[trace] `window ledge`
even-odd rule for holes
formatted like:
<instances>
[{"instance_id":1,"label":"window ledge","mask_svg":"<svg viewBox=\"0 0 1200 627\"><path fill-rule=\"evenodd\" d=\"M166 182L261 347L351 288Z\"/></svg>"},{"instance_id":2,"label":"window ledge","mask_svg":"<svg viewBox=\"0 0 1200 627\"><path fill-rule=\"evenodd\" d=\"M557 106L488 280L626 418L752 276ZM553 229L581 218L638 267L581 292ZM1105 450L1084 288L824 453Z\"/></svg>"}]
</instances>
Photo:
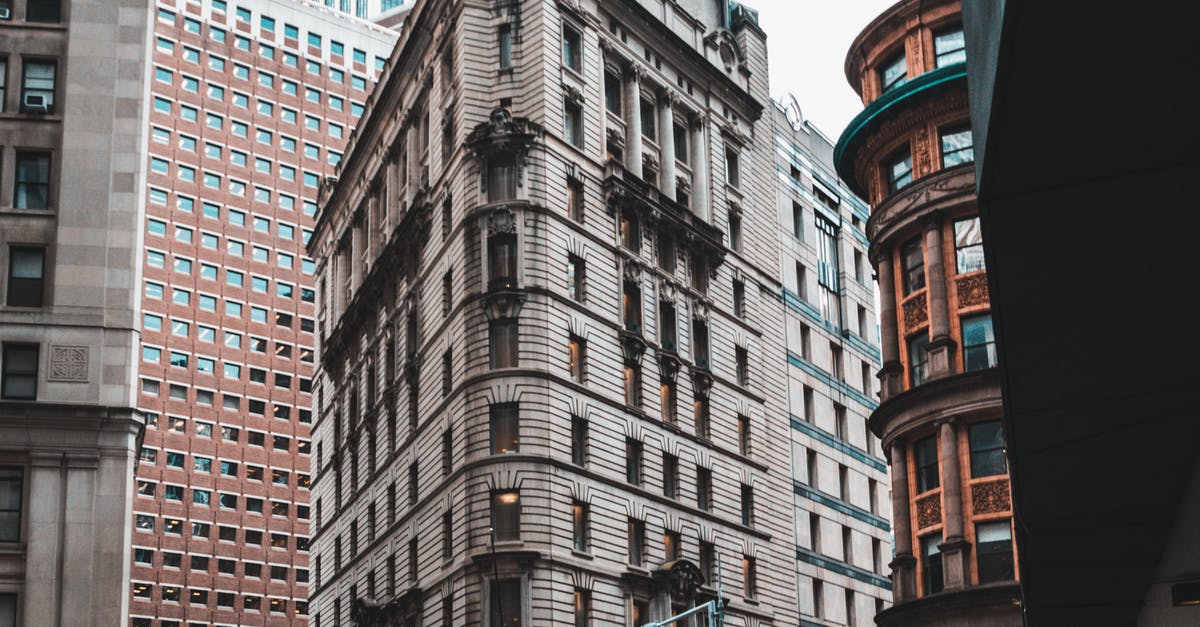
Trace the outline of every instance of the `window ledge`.
<instances>
[{"instance_id":1,"label":"window ledge","mask_svg":"<svg viewBox=\"0 0 1200 627\"><path fill-rule=\"evenodd\" d=\"M571 554L582 559L593 560L595 556L590 552L573 549Z\"/></svg>"}]
</instances>

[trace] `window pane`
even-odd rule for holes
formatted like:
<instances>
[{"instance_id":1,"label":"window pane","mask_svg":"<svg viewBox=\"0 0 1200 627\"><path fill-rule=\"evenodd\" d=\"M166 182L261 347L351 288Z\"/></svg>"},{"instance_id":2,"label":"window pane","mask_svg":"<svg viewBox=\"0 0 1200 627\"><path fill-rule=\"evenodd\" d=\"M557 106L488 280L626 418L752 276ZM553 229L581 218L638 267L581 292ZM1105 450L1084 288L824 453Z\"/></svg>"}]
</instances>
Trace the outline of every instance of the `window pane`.
<instances>
[{"instance_id":1,"label":"window pane","mask_svg":"<svg viewBox=\"0 0 1200 627\"><path fill-rule=\"evenodd\" d=\"M521 592L521 580L517 579L492 581L490 593L491 601L490 619L489 624L495 627L520 627L524 624L523 617L523 604Z\"/></svg>"},{"instance_id":2,"label":"window pane","mask_svg":"<svg viewBox=\"0 0 1200 627\"><path fill-rule=\"evenodd\" d=\"M997 364L994 332L990 315L985 315L962 319L963 349L963 358L964 372L993 367Z\"/></svg>"},{"instance_id":3,"label":"window pane","mask_svg":"<svg viewBox=\"0 0 1200 627\"><path fill-rule=\"evenodd\" d=\"M520 494L516 491L495 492L492 496L492 523L496 541L516 541L520 539Z\"/></svg>"},{"instance_id":4,"label":"window pane","mask_svg":"<svg viewBox=\"0 0 1200 627\"><path fill-rule=\"evenodd\" d=\"M972 162L974 160L973 153L973 141L971 128L957 128L943 131L940 138L943 168L949 168L964 163Z\"/></svg>"},{"instance_id":5,"label":"window pane","mask_svg":"<svg viewBox=\"0 0 1200 627\"><path fill-rule=\"evenodd\" d=\"M990 421L969 426L969 433L971 469L971 477L975 478L1006 474L1007 470L1004 443L1002 423L998 421Z\"/></svg>"},{"instance_id":6,"label":"window pane","mask_svg":"<svg viewBox=\"0 0 1200 627\"><path fill-rule=\"evenodd\" d=\"M1009 520L986 523L976 525L977 562L979 583L1011 580L1015 578L1012 547L1011 529Z\"/></svg>"},{"instance_id":7,"label":"window pane","mask_svg":"<svg viewBox=\"0 0 1200 627\"><path fill-rule=\"evenodd\" d=\"M919 441L914 445L917 474L917 493L923 493L938 488L940 484L938 464L938 451L936 437L930 436Z\"/></svg>"},{"instance_id":8,"label":"window pane","mask_svg":"<svg viewBox=\"0 0 1200 627\"><path fill-rule=\"evenodd\" d=\"M518 406L514 404L501 404L492 406L490 410L491 432L492 436L491 449L491 454L501 454L519 451L519 427Z\"/></svg>"}]
</instances>

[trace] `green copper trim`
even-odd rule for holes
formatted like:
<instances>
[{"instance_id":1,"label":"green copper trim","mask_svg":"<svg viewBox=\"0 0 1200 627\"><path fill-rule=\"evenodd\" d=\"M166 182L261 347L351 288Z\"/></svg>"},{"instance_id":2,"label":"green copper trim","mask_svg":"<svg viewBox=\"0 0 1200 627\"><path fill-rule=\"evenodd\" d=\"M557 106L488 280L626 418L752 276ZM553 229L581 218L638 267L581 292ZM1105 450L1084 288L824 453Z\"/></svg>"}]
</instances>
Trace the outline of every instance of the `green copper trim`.
<instances>
[{"instance_id":1,"label":"green copper trim","mask_svg":"<svg viewBox=\"0 0 1200 627\"><path fill-rule=\"evenodd\" d=\"M890 112L902 103L916 96L947 83L966 79L967 71L965 62L960 62L927 72L885 92L862 111L852 120L840 137L835 147L833 158L837 174L859 195L865 195L861 185L855 179L851 159L846 158L855 152L869 131L881 121L881 117Z\"/></svg>"}]
</instances>

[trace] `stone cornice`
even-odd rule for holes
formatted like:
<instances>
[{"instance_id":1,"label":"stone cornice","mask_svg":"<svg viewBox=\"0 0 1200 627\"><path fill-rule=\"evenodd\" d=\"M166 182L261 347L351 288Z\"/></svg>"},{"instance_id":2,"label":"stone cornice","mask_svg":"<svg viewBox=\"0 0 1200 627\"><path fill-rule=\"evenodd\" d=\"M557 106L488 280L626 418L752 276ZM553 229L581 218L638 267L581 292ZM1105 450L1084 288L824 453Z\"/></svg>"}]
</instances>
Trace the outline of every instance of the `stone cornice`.
<instances>
[{"instance_id":1,"label":"stone cornice","mask_svg":"<svg viewBox=\"0 0 1200 627\"><path fill-rule=\"evenodd\" d=\"M908 433L934 425L951 417L969 420L975 416L1000 419L1002 411L999 371L995 367L932 380L887 399L868 418L868 428L881 439L881 445L886 451L896 439L905 437Z\"/></svg>"},{"instance_id":2,"label":"stone cornice","mask_svg":"<svg viewBox=\"0 0 1200 627\"><path fill-rule=\"evenodd\" d=\"M975 174L973 162L945 170L941 170L922 178L891 196L874 209L866 225L867 238L870 242L869 256L873 263L879 260L884 251L902 244L900 235L908 236L923 229L925 218L937 214L950 214L963 205L973 204L975 200Z\"/></svg>"}]
</instances>

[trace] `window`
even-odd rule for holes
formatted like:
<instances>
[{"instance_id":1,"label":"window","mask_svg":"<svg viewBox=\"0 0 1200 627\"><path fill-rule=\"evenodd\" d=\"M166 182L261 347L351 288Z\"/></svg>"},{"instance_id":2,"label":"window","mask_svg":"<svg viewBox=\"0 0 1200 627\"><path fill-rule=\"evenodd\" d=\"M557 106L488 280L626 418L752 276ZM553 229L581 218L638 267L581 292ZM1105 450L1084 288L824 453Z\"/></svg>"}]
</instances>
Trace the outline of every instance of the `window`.
<instances>
[{"instance_id":1,"label":"window","mask_svg":"<svg viewBox=\"0 0 1200 627\"><path fill-rule=\"evenodd\" d=\"M965 62L966 56L964 34L962 26L956 26L950 29L934 34L935 65L939 68L956 63Z\"/></svg>"},{"instance_id":2,"label":"window","mask_svg":"<svg viewBox=\"0 0 1200 627\"><path fill-rule=\"evenodd\" d=\"M620 77L615 74L606 71L604 78L605 100L606 110L615 115L620 116L622 112L622 81Z\"/></svg>"},{"instance_id":3,"label":"window","mask_svg":"<svg viewBox=\"0 0 1200 627\"><path fill-rule=\"evenodd\" d=\"M940 483L938 460L938 449L936 436L930 436L916 442L914 446L916 472L917 494L923 493L938 488Z\"/></svg>"},{"instance_id":4,"label":"window","mask_svg":"<svg viewBox=\"0 0 1200 627\"><path fill-rule=\"evenodd\" d=\"M745 387L749 386L750 379L748 359L748 350L744 347L737 347L735 350L736 366L736 376L738 385Z\"/></svg>"},{"instance_id":5,"label":"window","mask_svg":"<svg viewBox=\"0 0 1200 627\"><path fill-rule=\"evenodd\" d=\"M750 433L751 425L749 416L743 415L737 415L737 421L738 437L739 453L745 456L750 455Z\"/></svg>"},{"instance_id":6,"label":"window","mask_svg":"<svg viewBox=\"0 0 1200 627\"><path fill-rule=\"evenodd\" d=\"M733 312L736 317L740 318L744 318L746 313L745 308L745 285L744 281L735 279L733 282Z\"/></svg>"},{"instance_id":7,"label":"window","mask_svg":"<svg viewBox=\"0 0 1200 627\"><path fill-rule=\"evenodd\" d=\"M518 170L513 156L505 154L491 156L488 161L487 182L488 202L494 202L515 199L518 185Z\"/></svg>"},{"instance_id":8,"label":"window","mask_svg":"<svg viewBox=\"0 0 1200 627\"><path fill-rule=\"evenodd\" d=\"M886 161L886 170L887 188L889 193L893 193L906 186L912 183L913 179L911 150L906 146Z\"/></svg>"},{"instance_id":9,"label":"window","mask_svg":"<svg viewBox=\"0 0 1200 627\"><path fill-rule=\"evenodd\" d=\"M924 595L929 595L942 591L944 583L942 561L939 546L942 540L940 536L928 536L921 539L922 561L922 582Z\"/></svg>"},{"instance_id":10,"label":"window","mask_svg":"<svg viewBox=\"0 0 1200 627\"><path fill-rule=\"evenodd\" d=\"M39 356L39 347L35 344L11 344L7 343L3 345L2 357L3 361L0 365L0 398L20 400L32 400L36 398Z\"/></svg>"},{"instance_id":11,"label":"window","mask_svg":"<svg viewBox=\"0 0 1200 627\"><path fill-rule=\"evenodd\" d=\"M948 168L965 163L973 162L973 139L970 127L954 127L947 129L943 129L940 134L940 143L942 158L942 168Z\"/></svg>"},{"instance_id":12,"label":"window","mask_svg":"<svg viewBox=\"0 0 1200 627\"><path fill-rule=\"evenodd\" d=\"M583 259L574 255L568 255L567 273L568 291L570 298L578 302L583 302L585 295L585 279L586 265Z\"/></svg>"},{"instance_id":13,"label":"window","mask_svg":"<svg viewBox=\"0 0 1200 627\"><path fill-rule=\"evenodd\" d=\"M519 451L519 416L518 405L514 403L504 403L490 406L491 454L502 454Z\"/></svg>"},{"instance_id":14,"label":"window","mask_svg":"<svg viewBox=\"0 0 1200 627\"><path fill-rule=\"evenodd\" d=\"M623 213L621 217L620 228L620 242L623 247L635 253L640 252L640 230L637 216L630 213Z\"/></svg>"},{"instance_id":15,"label":"window","mask_svg":"<svg viewBox=\"0 0 1200 627\"><path fill-rule=\"evenodd\" d=\"M16 155L16 168L13 207L21 209L47 209L50 205L50 154L45 152L18 151Z\"/></svg>"},{"instance_id":16,"label":"window","mask_svg":"<svg viewBox=\"0 0 1200 627\"><path fill-rule=\"evenodd\" d=\"M564 139L573 146L583 148L583 118L582 109L580 105L568 97L564 102L563 126L564 130Z\"/></svg>"},{"instance_id":17,"label":"window","mask_svg":"<svg viewBox=\"0 0 1200 627\"><path fill-rule=\"evenodd\" d=\"M61 19L61 0L29 0L26 5L26 20L30 22L40 22L47 23L59 22Z\"/></svg>"},{"instance_id":18,"label":"window","mask_svg":"<svg viewBox=\"0 0 1200 627\"><path fill-rule=\"evenodd\" d=\"M757 595L757 579L756 558L751 556L743 555L743 594L746 599L754 599Z\"/></svg>"},{"instance_id":19,"label":"window","mask_svg":"<svg viewBox=\"0 0 1200 627\"><path fill-rule=\"evenodd\" d=\"M879 70L881 86L881 91L885 91L893 87L899 86L904 83L907 77L906 57L903 51L901 52L884 64Z\"/></svg>"},{"instance_id":20,"label":"window","mask_svg":"<svg viewBox=\"0 0 1200 627\"><path fill-rule=\"evenodd\" d=\"M664 452L663 457L663 495L672 499L677 499L679 495L679 466L678 457Z\"/></svg>"},{"instance_id":21,"label":"window","mask_svg":"<svg viewBox=\"0 0 1200 627\"><path fill-rule=\"evenodd\" d=\"M522 583L520 579L505 579L503 580L492 580L490 587L490 596L491 604L489 625L493 627L516 626L518 627L525 624L523 616L524 603L522 597Z\"/></svg>"},{"instance_id":22,"label":"window","mask_svg":"<svg viewBox=\"0 0 1200 627\"><path fill-rule=\"evenodd\" d=\"M741 523L745 526L752 526L754 523L754 505L753 490L752 486L746 485L741 485Z\"/></svg>"},{"instance_id":23,"label":"window","mask_svg":"<svg viewBox=\"0 0 1200 627\"><path fill-rule=\"evenodd\" d=\"M645 540L645 524L642 520L629 519L627 525L627 546L628 564L635 566L642 566L644 559L643 553Z\"/></svg>"},{"instance_id":24,"label":"window","mask_svg":"<svg viewBox=\"0 0 1200 627\"><path fill-rule=\"evenodd\" d=\"M490 349L489 358L491 368L507 368L519 366L519 339L517 319L502 319L493 321L489 325L489 345Z\"/></svg>"},{"instance_id":25,"label":"window","mask_svg":"<svg viewBox=\"0 0 1200 627\"><path fill-rule=\"evenodd\" d=\"M903 274L903 287L905 296L922 289L926 288L925 266L921 238L918 236L905 243L901 250L901 259Z\"/></svg>"},{"instance_id":26,"label":"window","mask_svg":"<svg viewBox=\"0 0 1200 627\"><path fill-rule=\"evenodd\" d=\"M586 463L587 449L587 432L588 428L587 421L578 417L572 417L571 449L572 463L578 466L584 466Z\"/></svg>"},{"instance_id":27,"label":"window","mask_svg":"<svg viewBox=\"0 0 1200 627\"><path fill-rule=\"evenodd\" d=\"M34 247L15 247L10 247L8 282L6 300L7 305L18 307L43 307L45 249Z\"/></svg>"},{"instance_id":28,"label":"window","mask_svg":"<svg viewBox=\"0 0 1200 627\"><path fill-rule=\"evenodd\" d=\"M740 155L738 149L731 147L727 147L725 152L726 180L728 185L736 188L740 186Z\"/></svg>"},{"instance_id":29,"label":"window","mask_svg":"<svg viewBox=\"0 0 1200 627\"><path fill-rule=\"evenodd\" d=\"M562 65L578 73L582 73L582 41L580 33L573 27L564 25L562 33Z\"/></svg>"},{"instance_id":30,"label":"window","mask_svg":"<svg viewBox=\"0 0 1200 627\"><path fill-rule=\"evenodd\" d=\"M569 340L568 351L569 371L572 379L578 383L584 383L586 372L586 341L578 336L571 335Z\"/></svg>"},{"instance_id":31,"label":"window","mask_svg":"<svg viewBox=\"0 0 1200 627\"><path fill-rule=\"evenodd\" d=\"M978 580L980 584L998 581L1006 581L1015 579L1012 543L1011 523L1007 520L977 524L975 529Z\"/></svg>"},{"instance_id":32,"label":"window","mask_svg":"<svg viewBox=\"0 0 1200 627\"><path fill-rule=\"evenodd\" d=\"M589 627L589 617L591 613L591 590L576 588L574 594L574 627Z\"/></svg>"},{"instance_id":33,"label":"window","mask_svg":"<svg viewBox=\"0 0 1200 627\"><path fill-rule=\"evenodd\" d=\"M0 542L15 542L20 541L21 517L23 494L23 469L8 467L0 469ZM0 620L4 617L0 612ZM15 624L15 622L10 622L6 624Z\"/></svg>"},{"instance_id":34,"label":"window","mask_svg":"<svg viewBox=\"0 0 1200 627\"><path fill-rule=\"evenodd\" d=\"M654 104L650 101L643 98L641 101L640 118L642 129L642 135L646 138L656 142L657 136L656 127L657 117Z\"/></svg>"},{"instance_id":35,"label":"window","mask_svg":"<svg viewBox=\"0 0 1200 627\"><path fill-rule=\"evenodd\" d=\"M954 222L956 265L957 273L961 274L986 269L980 221L979 216L960 220Z\"/></svg>"},{"instance_id":36,"label":"window","mask_svg":"<svg viewBox=\"0 0 1200 627\"><path fill-rule=\"evenodd\" d=\"M1002 423L998 421L990 421L970 425L968 431L970 448L971 478L985 477L1006 474L1007 470Z\"/></svg>"},{"instance_id":37,"label":"window","mask_svg":"<svg viewBox=\"0 0 1200 627\"><path fill-rule=\"evenodd\" d=\"M588 551L588 526L589 508L588 504L577 501L572 504L573 549L577 551L584 552Z\"/></svg>"},{"instance_id":38,"label":"window","mask_svg":"<svg viewBox=\"0 0 1200 627\"><path fill-rule=\"evenodd\" d=\"M712 489L712 473L711 469L702 467L697 467L697 507L702 510L707 511L711 511L713 506Z\"/></svg>"},{"instance_id":39,"label":"window","mask_svg":"<svg viewBox=\"0 0 1200 627\"><path fill-rule=\"evenodd\" d=\"M517 286L518 265L517 238L515 232L498 232L489 236L488 243L489 281L488 286L490 290L510 288Z\"/></svg>"},{"instance_id":40,"label":"window","mask_svg":"<svg viewBox=\"0 0 1200 627\"><path fill-rule=\"evenodd\" d=\"M641 291L637 282L626 280L623 284L622 301L625 326L625 330L639 335L643 332L641 322L642 316Z\"/></svg>"},{"instance_id":41,"label":"window","mask_svg":"<svg viewBox=\"0 0 1200 627\"><path fill-rule=\"evenodd\" d=\"M628 406L635 408L640 408L642 403L642 373L640 364L627 362L624 367L624 381L625 401Z\"/></svg>"},{"instance_id":42,"label":"window","mask_svg":"<svg viewBox=\"0 0 1200 627\"><path fill-rule=\"evenodd\" d=\"M495 536L495 542L520 541L520 496L518 491L509 490L507 491L497 491L492 494L491 509L491 523Z\"/></svg>"},{"instance_id":43,"label":"window","mask_svg":"<svg viewBox=\"0 0 1200 627\"><path fill-rule=\"evenodd\" d=\"M631 438L627 438L625 446L626 460L626 480L628 484L640 486L642 482L643 454L644 446L642 442Z\"/></svg>"},{"instance_id":44,"label":"window","mask_svg":"<svg viewBox=\"0 0 1200 627\"><path fill-rule=\"evenodd\" d=\"M964 371L970 371L989 368L996 366L997 362L994 332L991 315L985 314L962 319L963 365Z\"/></svg>"},{"instance_id":45,"label":"window","mask_svg":"<svg viewBox=\"0 0 1200 627\"><path fill-rule=\"evenodd\" d=\"M21 110L25 112L48 113L54 113L56 70L56 64L52 61L30 60L25 62L23 72Z\"/></svg>"}]
</instances>

